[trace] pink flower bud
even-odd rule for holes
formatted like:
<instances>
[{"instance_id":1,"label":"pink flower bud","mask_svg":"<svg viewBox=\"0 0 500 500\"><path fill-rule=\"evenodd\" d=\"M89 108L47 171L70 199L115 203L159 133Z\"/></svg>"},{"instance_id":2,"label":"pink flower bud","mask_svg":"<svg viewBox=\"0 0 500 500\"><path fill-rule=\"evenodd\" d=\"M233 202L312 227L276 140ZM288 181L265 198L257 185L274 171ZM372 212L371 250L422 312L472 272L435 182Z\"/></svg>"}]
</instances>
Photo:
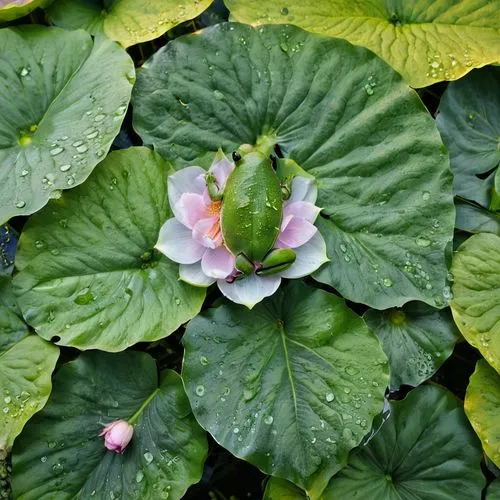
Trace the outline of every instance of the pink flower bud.
<instances>
[{"instance_id":1,"label":"pink flower bud","mask_svg":"<svg viewBox=\"0 0 500 500\"><path fill-rule=\"evenodd\" d=\"M105 447L109 450L122 454L132 438L134 430L133 431L133 426L124 420L118 420L106 425L99 436L103 436Z\"/></svg>"}]
</instances>

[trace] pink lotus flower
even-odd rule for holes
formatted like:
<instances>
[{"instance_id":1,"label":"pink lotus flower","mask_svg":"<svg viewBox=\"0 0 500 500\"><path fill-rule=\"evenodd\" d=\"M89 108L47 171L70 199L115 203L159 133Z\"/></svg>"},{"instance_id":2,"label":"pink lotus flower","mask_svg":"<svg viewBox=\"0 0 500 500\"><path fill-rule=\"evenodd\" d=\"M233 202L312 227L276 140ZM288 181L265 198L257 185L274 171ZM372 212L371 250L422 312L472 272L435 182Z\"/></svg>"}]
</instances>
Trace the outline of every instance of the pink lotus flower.
<instances>
[{"instance_id":1,"label":"pink lotus flower","mask_svg":"<svg viewBox=\"0 0 500 500\"><path fill-rule=\"evenodd\" d=\"M299 176L294 177L291 187L291 197L284 203L282 221L279 235L274 248L292 248L296 254L296 261L286 270L272 275L262 276L255 274L239 279L233 279L238 274L235 268L235 256L225 247L220 226L220 212L223 201L211 201L205 179L206 171L199 166L191 166L172 174L168 180L169 202L175 217L170 219L162 226L156 248L170 259L180 264L179 273L182 280L195 286L207 287L216 281L221 292L232 301L251 308L257 303L276 292L280 284L282 278L299 278L309 275L329 260L326 254L326 243L314 224L320 210L315 204L317 196L317 189L315 180ZM219 187L223 191L228 177L235 165L225 155L218 155L209 170L215 178Z\"/></svg>"},{"instance_id":2,"label":"pink lotus flower","mask_svg":"<svg viewBox=\"0 0 500 500\"><path fill-rule=\"evenodd\" d=\"M122 454L132 438L134 430L133 431L133 426L124 420L118 420L106 425L99 436L104 437L104 442L106 449Z\"/></svg>"}]
</instances>

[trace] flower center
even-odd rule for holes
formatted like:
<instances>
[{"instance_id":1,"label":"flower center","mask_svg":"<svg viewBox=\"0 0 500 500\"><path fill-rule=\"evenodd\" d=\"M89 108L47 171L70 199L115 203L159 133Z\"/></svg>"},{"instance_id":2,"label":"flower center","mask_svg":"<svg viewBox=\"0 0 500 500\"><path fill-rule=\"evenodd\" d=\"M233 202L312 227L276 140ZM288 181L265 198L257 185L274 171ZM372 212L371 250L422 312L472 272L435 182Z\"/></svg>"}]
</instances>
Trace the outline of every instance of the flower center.
<instances>
[{"instance_id":1,"label":"flower center","mask_svg":"<svg viewBox=\"0 0 500 500\"><path fill-rule=\"evenodd\" d=\"M217 216L217 218L220 214L222 203L221 201L212 201L210 205L208 206L207 211L207 215L212 216Z\"/></svg>"}]
</instances>

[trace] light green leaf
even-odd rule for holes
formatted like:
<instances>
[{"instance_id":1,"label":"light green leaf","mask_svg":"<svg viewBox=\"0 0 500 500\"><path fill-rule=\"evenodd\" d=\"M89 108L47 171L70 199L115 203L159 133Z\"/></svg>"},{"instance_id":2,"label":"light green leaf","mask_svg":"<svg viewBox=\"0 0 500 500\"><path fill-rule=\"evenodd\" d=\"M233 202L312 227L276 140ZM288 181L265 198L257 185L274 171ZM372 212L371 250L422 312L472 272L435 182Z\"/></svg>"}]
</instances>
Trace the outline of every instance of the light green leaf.
<instances>
[{"instance_id":1,"label":"light green leaf","mask_svg":"<svg viewBox=\"0 0 500 500\"><path fill-rule=\"evenodd\" d=\"M486 499L487 500L500 500L500 478L497 478L490 484L487 490Z\"/></svg>"},{"instance_id":2,"label":"light green leaf","mask_svg":"<svg viewBox=\"0 0 500 500\"><path fill-rule=\"evenodd\" d=\"M309 31L345 39L353 44L365 47L376 53L397 71L414 87L425 87L438 81L459 79L473 68L500 61L500 24L498 18L498 4L489 0L443 0L436 4L435 0L406 1L402 0L365 0L354 2L347 0L317 0L312 3L299 0L290 0L284 3L267 0L223 0L231 12L232 20L255 25L291 23Z\"/></svg>"},{"instance_id":3,"label":"light green leaf","mask_svg":"<svg viewBox=\"0 0 500 500\"><path fill-rule=\"evenodd\" d=\"M291 26L265 26L257 29L237 24L224 24L173 40L144 64L134 91L134 126L143 139L167 159L179 158L186 164L198 164L202 155L209 162L220 146L228 153L244 143L279 145L284 155L317 178L319 190L318 204L323 210L317 224L327 243L327 253L331 261L315 276L318 280L333 286L347 299L381 309L401 305L410 300L418 300L441 307L446 283L445 249L452 239L454 212L448 159L433 121L417 96L385 63L368 51L340 40L309 34Z\"/></svg>"},{"instance_id":4,"label":"light green leaf","mask_svg":"<svg viewBox=\"0 0 500 500\"><path fill-rule=\"evenodd\" d=\"M461 405L451 393L437 386L422 386L411 391L403 401L391 402L391 416L373 438L365 445L358 448L350 455L348 466L332 479L324 495L325 500L339 499L404 500L480 500L485 481L480 465L482 454L480 446L466 419Z\"/></svg>"},{"instance_id":5,"label":"light green leaf","mask_svg":"<svg viewBox=\"0 0 500 500\"><path fill-rule=\"evenodd\" d=\"M481 440L484 449L489 458L500 468L500 376L495 371L485 360L481 360L477 363L475 371L470 378L470 382L467 389L464 405L466 413L474 429Z\"/></svg>"},{"instance_id":6,"label":"light green leaf","mask_svg":"<svg viewBox=\"0 0 500 500\"><path fill-rule=\"evenodd\" d=\"M275 477L271 477L267 483L263 498L263 500L307 500L307 497L304 491L299 488L292 483L283 479Z\"/></svg>"},{"instance_id":7,"label":"light green leaf","mask_svg":"<svg viewBox=\"0 0 500 500\"><path fill-rule=\"evenodd\" d=\"M27 15L37 8L41 7L42 8L47 6L54 0L0 0L0 23L13 20Z\"/></svg>"},{"instance_id":8,"label":"light green leaf","mask_svg":"<svg viewBox=\"0 0 500 500\"><path fill-rule=\"evenodd\" d=\"M98 352L86 353L61 368L54 378L54 389L45 409L30 422L18 440L13 450L13 496L20 500L48 498L52 500L120 498L126 500L169 498L180 499L188 487L201 479L207 448L206 436L194 419L179 376L171 370L166 370L158 377L156 364L150 356L144 353L130 351L114 355ZM98 436L105 424L118 419L129 420L134 414L137 418L132 439L122 455L105 450L103 438Z\"/></svg>"},{"instance_id":9,"label":"light green leaf","mask_svg":"<svg viewBox=\"0 0 500 500\"><path fill-rule=\"evenodd\" d=\"M48 12L51 21L64 28L71 29L83 28L93 34L103 33L109 38L117 41L125 47L157 38L175 26L198 16L211 4L213 0L68 0L60 0L52 5Z\"/></svg>"},{"instance_id":10,"label":"light green leaf","mask_svg":"<svg viewBox=\"0 0 500 500\"><path fill-rule=\"evenodd\" d=\"M39 210L50 198L59 196L61 190L70 188L82 183L106 154L119 130L128 105L135 74L132 60L123 49L113 42L105 40L95 41L84 31L69 32L56 28L25 26L26 27L0 30L0 62L2 81L0 89L0 217L0 223L16 215L27 215Z\"/></svg>"},{"instance_id":11,"label":"light green leaf","mask_svg":"<svg viewBox=\"0 0 500 500\"><path fill-rule=\"evenodd\" d=\"M458 199L457 199L455 204L456 208L456 220L455 225L458 229L472 233L489 232L500 236L500 215L492 213L474 204Z\"/></svg>"},{"instance_id":12,"label":"light green leaf","mask_svg":"<svg viewBox=\"0 0 500 500\"><path fill-rule=\"evenodd\" d=\"M158 155L145 147L112 152L84 185L66 193L30 219L20 237L16 264L20 272L13 280L24 317L44 339L52 339L59 344L85 349L99 349L107 351L119 351L140 341L152 341L167 336L199 312L206 293L205 289L192 287L178 280L178 265L153 250L162 224L171 216L167 198L167 177L172 168Z\"/></svg>"},{"instance_id":13,"label":"light green leaf","mask_svg":"<svg viewBox=\"0 0 500 500\"><path fill-rule=\"evenodd\" d=\"M474 235L464 242L455 254L453 259L452 270L454 281L452 290L453 294L453 299L450 304L455 321L462 334L471 345L477 348L490 364L500 373L500 237L492 234L484 233Z\"/></svg>"},{"instance_id":14,"label":"light green leaf","mask_svg":"<svg viewBox=\"0 0 500 500\"><path fill-rule=\"evenodd\" d=\"M402 308L385 311L368 310L363 317L368 326L376 333L389 360L390 374L390 388L395 391L402 385L418 386L433 375L452 353L454 346L460 335L455 325L448 309L439 311L420 303L411 303Z\"/></svg>"},{"instance_id":15,"label":"light green leaf","mask_svg":"<svg viewBox=\"0 0 500 500\"><path fill-rule=\"evenodd\" d=\"M438 128L449 151L454 178L454 189L457 194L467 199L475 201L487 209L490 205L491 192L494 182L495 172L486 175L500 164L499 138L500 134L500 67L490 67L471 73L464 78L449 85L442 98L437 119Z\"/></svg>"},{"instance_id":16,"label":"light green leaf","mask_svg":"<svg viewBox=\"0 0 500 500\"><path fill-rule=\"evenodd\" d=\"M10 278L0 277L0 457L3 451L9 450L28 420L45 405L51 391L51 376L59 355L59 349L36 336L30 334L27 325L17 316L17 306L11 290Z\"/></svg>"},{"instance_id":17,"label":"light green leaf","mask_svg":"<svg viewBox=\"0 0 500 500\"><path fill-rule=\"evenodd\" d=\"M287 479L306 489L311 497L316 498L325 486L330 476L344 465L349 451L358 444L370 428L372 418L382 410L384 391L388 381L387 360L375 336L358 316L345 306L344 301L335 296L295 281L250 311L230 302L202 313L189 323L183 340L185 348L182 377L195 415L200 425L210 432L219 443L235 455L248 461L267 473Z\"/></svg>"}]
</instances>

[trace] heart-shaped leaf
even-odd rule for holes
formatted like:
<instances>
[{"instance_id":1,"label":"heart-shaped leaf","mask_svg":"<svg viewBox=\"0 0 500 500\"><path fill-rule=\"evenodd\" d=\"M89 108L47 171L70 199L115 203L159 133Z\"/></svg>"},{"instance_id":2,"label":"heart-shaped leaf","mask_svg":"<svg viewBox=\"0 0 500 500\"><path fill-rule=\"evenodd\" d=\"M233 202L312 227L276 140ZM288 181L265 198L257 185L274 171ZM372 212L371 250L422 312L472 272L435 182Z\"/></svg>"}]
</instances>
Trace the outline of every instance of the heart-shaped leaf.
<instances>
[{"instance_id":1,"label":"heart-shaped leaf","mask_svg":"<svg viewBox=\"0 0 500 500\"><path fill-rule=\"evenodd\" d=\"M0 0L0 22L10 21L27 15L35 9L40 7L42 8L50 4L54 0Z\"/></svg>"},{"instance_id":2,"label":"heart-shaped leaf","mask_svg":"<svg viewBox=\"0 0 500 500\"><path fill-rule=\"evenodd\" d=\"M466 413L474 429L481 440L484 449L489 458L500 468L500 376L485 360L481 360L476 364L476 369L471 377L467 390L464 404Z\"/></svg>"},{"instance_id":3,"label":"heart-shaped leaf","mask_svg":"<svg viewBox=\"0 0 500 500\"><path fill-rule=\"evenodd\" d=\"M495 171L500 162L500 148L498 148L500 132L500 67L489 67L471 73L461 80L451 83L443 95L440 105L440 112L437 118L437 124L444 141L449 151L454 178L454 189L457 194L467 199L475 201L486 208L490 207L492 196L491 191L494 183Z\"/></svg>"},{"instance_id":4,"label":"heart-shaped leaf","mask_svg":"<svg viewBox=\"0 0 500 500\"><path fill-rule=\"evenodd\" d=\"M45 405L51 391L51 376L59 355L59 349L35 335L30 334L27 325L17 316L18 310L10 285L10 278L0 277L0 457L2 451L9 450L17 436L21 431L28 420Z\"/></svg>"},{"instance_id":5,"label":"heart-shaped leaf","mask_svg":"<svg viewBox=\"0 0 500 500\"><path fill-rule=\"evenodd\" d=\"M446 390L437 386L422 386L411 391L403 401L391 402L391 416L370 441L350 454L348 466L332 479L324 495L325 499L349 499L354 498L376 500L426 499L439 500L480 500L485 481L480 465L482 454L479 443L468 423L460 403Z\"/></svg>"},{"instance_id":6,"label":"heart-shaped leaf","mask_svg":"<svg viewBox=\"0 0 500 500\"><path fill-rule=\"evenodd\" d=\"M156 364L150 355L129 351L124 353L114 354L95 352L82 354L77 360L63 366L54 378L54 389L45 409L30 422L16 443L13 452L13 493L15 498L31 499L52 498L119 498L134 500L140 498L181 498L189 486L201 478L207 447L205 434L194 419L179 376L171 370L166 370L158 377ZM106 450L103 439L99 435L104 425L118 419L130 419L134 416L134 436L122 455Z\"/></svg>"},{"instance_id":7,"label":"heart-shaped leaf","mask_svg":"<svg viewBox=\"0 0 500 500\"><path fill-rule=\"evenodd\" d=\"M210 5L213 0L115 0L111 2L104 0L59 0L52 5L48 12L50 18L55 24L68 29L74 29L83 28L93 34L103 33L109 38L117 41L125 47L157 38L175 26L198 16Z\"/></svg>"},{"instance_id":8,"label":"heart-shaped leaf","mask_svg":"<svg viewBox=\"0 0 500 500\"><path fill-rule=\"evenodd\" d=\"M460 1L452 0L442 0L437 6L434 0L420 0L416 2L388 2L384 0L370 0L358 2L347 0L317 0L313 3L296 0L288 0L286 4L269 0L224 0L234 20L250 24L291 23L309 31L346 39L351 43L368 48L387 62L414 87L425 87L437 81L458 79L475 67L481 67L500 60L500 30L498 20L498 5L487 0Z\"/></svg>"},{"instance_id":9,"label":"heart-shaped leaf","mask_svg":"<svg viewBox=\"0 0 500 500\"><path fill-rule=\"evenodd\" d=\"M82 31L69 32L56 28L25 26L26 27L0 30L0 63L2 84L0 88L0 197L0 224L15 215L31 214L44 206L51 197L57 197L60 191L82 183L106 154L119 130L128 105L135 74L132 60L117 44L107 40L93 41L90 35Z\"/></svg>"},{"instance_id":10,"label":"heart-shaped leaf","mask_svg":"<svg viewBox=\"0 0 500 500\"><path fill-rule=\"evenodd\" d=\"M500 373L500 237L493 234L484 233L474 235L464 242L455 254L453 259L452 270L454 281L452 289L453 299L450 304L456 324L467 341L479 350L490 364Z\"/></svg>"},{"instance_id":11,"label":"heart-shaped leaf","mask_svg":"<svg viewBox=\"0 0 500 500\"><path fill-rule=\"evenodd\" d=\"M223 24L173 41L146 62L134 90L134 126L146 143L151 144L166 158L180 158L187 164L199 163L201 154L208 161L221 146L227 153L244 143L259 144L264 150L277 143L281 151L318 179L318 204L323 210L317 224L327 243L330 262L315 276L319 280L333 286L346 298L382 309L401 305L410 300L418 300L443 307L446 282L445 248L452 240L454 212L447 156L433 121L414 92L382 61L367 50L354 47L343 41L310 34L289 26L264 26L257 29L237 24Z\"/></svg>"},{"instance_id":12,"label":"heart-shaped leaf","mask_svg":"<svg viewBox=\"0 0 500 500\"><path fill-rule=\"evenodd\" d=\"M15 278L14 283L24 317L44 339L52 339L59 344L85 349L95 348L107 351L119 351L140 341L151 341L167 336L199 312L206 293L205 289L193 287L178 280L178 266L154 250L161 226L171 215L167 197L167 176L172 169L160 156L145 147L112 152L84 185L66 193L30 219L20 237L16 265L20 271Z\"/></svg>"},{"instance_id":13,"label":"heart-shaped leaf","mask_svg":"<svg viewBox=\"0 0 500 500\"><path fill-rule=\"evenodd\" d=\"M223 446L236 456L247 460L264 471L290 480L306 489L315 498L325 486L330 476L344 465L348 453L370 429L372 419L382 408L383 394L388 380L387 360L375 336L358 316L345 306L343 300L323 291L310 288L299 282L292 282L284 289L250 311L229 302L203 313L189 323L184 337L185 353L182 376L197 421Z\"/></svg>"},{"instance_id":14,"label":"heart-shaped leaf","mask_svg":"<svg viewBox=\"0 0 500 500\"><path fill-rule=\"evenodd\" d=\"M454 346L460 335L455 325L448 309L439 311L420 303L411 303L400 309L382 311L368 310L363 317L368 326L376 333L389 360L390 372L390 388L396 390L402 385L418 386L433 375L452 353Z\"/></svg>"}]
</instances>

